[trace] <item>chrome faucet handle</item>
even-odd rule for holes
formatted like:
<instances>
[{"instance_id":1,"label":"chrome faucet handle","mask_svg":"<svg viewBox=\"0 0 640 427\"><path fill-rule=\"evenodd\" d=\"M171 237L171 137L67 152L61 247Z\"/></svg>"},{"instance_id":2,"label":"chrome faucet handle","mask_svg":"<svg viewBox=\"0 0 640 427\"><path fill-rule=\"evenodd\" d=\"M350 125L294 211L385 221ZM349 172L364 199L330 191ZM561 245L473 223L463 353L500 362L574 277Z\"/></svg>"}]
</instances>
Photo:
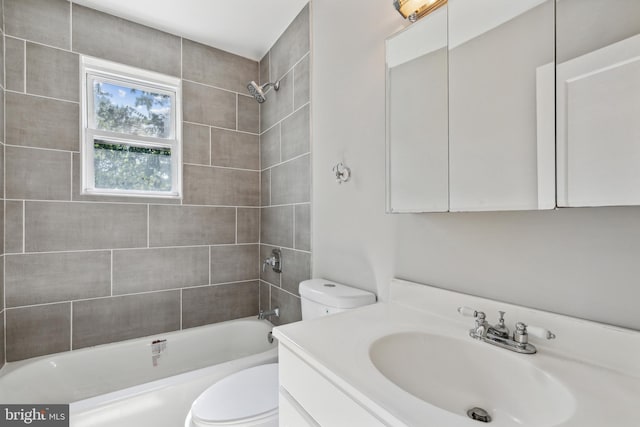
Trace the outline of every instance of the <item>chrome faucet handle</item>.
<instances>
[{"instance_id":1,"label":"chrome faucet handle","mask_svg":"<svg viewBox=\"0 0 640 427\"><path fill-rule=\"evenodd\" d=\"M509 338L509 328L505 324L504 318L505 312L503 311L498 311L499 315L498 323L490 328L490 332L500 337L505 339Z\"/></svg>"},{"instance_id":2,"label":"chrome faucet handle","mask_svg":"<svg viewBox=\"0 0 640 427\"><path fill-rule=\"evenodd\" d=\"M267 266L272 266L273 261L273 257L268 257L264 259L262 265L262 272L265 272Z\"/></svg>"},{"instance_id":3,"label":"chrome faucet handle","mask_svg":"<svg viewBox=\"0 0 640 427\"><path fill-rule=\"evenodd\" d=\"M466 317L473 317L476 319L476 323L481 324L481 325L486 323L486 315L485 313L481 311L477 311L469 307L463 306L457 309L458 312L462 315Z\"/></svg>"},{"instance_id":4,"label":"chrome faucet handle","mask_svg":"<svg viewBox=\"0 0 640 427\"><path fill-rule=\"evenodd\" d=\"M546 329L540 327L534 326L526 326L526 329L529 335L532 335L539 338L544 339L551 340L556 338L556 335L550 331Z\"/></svg>"},{"instance_id":5,"label":"chrome faucet handle","mask_svg":"<svg viewBox=\"0 0 640 427\"><path fill-rule=\"evenodd\" d=\"M263 261L262 266L262 272L265 272L267 266L271 267L274 272L278 273L282 273L282 254L280 249L272 249L270 256L266 257Z\"/></svg>"},{"instance_id":6,"label":"chrome faucet handle","mask_svg":"<svg viewBox=\"0 0 640 427\"><path fill-rule=\"evenodd\" d=\"M466 317L478 317L481 313L483 318L486 317L484 313L483 312L479 312L469 307L463 306L459 307L458 307L457 311L462 315Z\"/></svg>"},{"instance_id":7,"label":"chrome faucet handle","mask_svg":"<svg viewBox=\"0 0 640 427\"><path fill-rule=\"evenodd\" d=\"M526 346L528 342L528 338L527 325L521 322L517 322L516 325L515 330L514 330L512 339L517 343L522 346Z\"/></svg>"},{"instance_id":8,"label":"chrome faucet handle","mask_svg":"<svg viewBox=\"0 0 640 427\"><path fill-rule=\"evenodd\" d=\"M499 324L500 326L504 326L504 315L507 313L504 311L498 311L499 315Z\"/></svg>"},{"instance_id":9,"label":"chrome faucet handle","mask_svg":"<svg viewBox=\"0 0 640 427\"><path fill-rule=\"evenodd\" d=\"M516 329L513 334L513 340L522 345L528 344L528 336L531 335L543 339L551 340L556 338L555 334L548 330L540 327L534 326L529 326L519 321L516 325Z\"/></svg>"},{"instance_id":10,"label":"chrome faucet handle","mask_svg":"<svg viewBox=\"0 0 640 427\"><path fill-rule=\"evenodd\" d=\"M470 334L475 337L477 336L482 337L486 336L487 332L490 327L489 323L486 320L486 315L484 312L478 311L468 307L458 307L457 311L462 315L468 317L475 317L475 328L470 330Z\"/></svg>"}]
</instances>

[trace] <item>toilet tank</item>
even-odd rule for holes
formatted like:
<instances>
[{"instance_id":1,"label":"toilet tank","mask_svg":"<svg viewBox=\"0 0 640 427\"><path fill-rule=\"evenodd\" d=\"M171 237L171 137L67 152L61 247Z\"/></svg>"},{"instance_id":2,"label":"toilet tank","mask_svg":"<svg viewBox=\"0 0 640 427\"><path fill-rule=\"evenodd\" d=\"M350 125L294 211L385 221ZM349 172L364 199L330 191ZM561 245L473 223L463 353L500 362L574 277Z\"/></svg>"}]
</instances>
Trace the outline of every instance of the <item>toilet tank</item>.
<instances>
[{"instance_id":1,"label":"toilet tank","mask_svg":"<svg viewBox=\"0 0 640 427\"><path fill-rule=\"evenodd\" d=\"M370 292L323 279L312 279L301 282L299 286L299 292L301 296L301 301L302 319L307 320L352 309L366 305L372 304L376 302L376 295Z\"/></svg>"}]
</instances>

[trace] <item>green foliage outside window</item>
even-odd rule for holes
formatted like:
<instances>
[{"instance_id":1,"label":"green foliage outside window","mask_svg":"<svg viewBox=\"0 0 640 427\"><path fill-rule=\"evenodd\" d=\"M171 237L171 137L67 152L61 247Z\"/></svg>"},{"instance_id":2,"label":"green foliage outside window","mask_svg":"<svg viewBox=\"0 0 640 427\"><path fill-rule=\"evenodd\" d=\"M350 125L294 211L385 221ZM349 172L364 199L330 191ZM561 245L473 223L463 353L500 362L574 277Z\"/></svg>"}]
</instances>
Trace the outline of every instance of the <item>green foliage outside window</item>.
<instances>
[{"instance_id":1,"label":"green foliage outside window","mask_svg":"<svg viewBox=\"0 0 640 427\"><path fill-rule=\"evenodd\" d=\"M171 99L169 95L154 93L107 82L94 81L94 113L95 125L97 129L129 135L159 138L168 138L171 133ZM95 188L114 190L161 191L172 191L171 169L171 149L158 147L151 148L99 139L94 139L94 156Z\"/></svg>"},{"instance_id":2,"label":"green foliage outside window","mask_svg":"<svg viewBox=\"0 0 640 427\"><path fill-rule=\"evenodd\" d=\"M153 93L133 88L97 81L94 84L94 104L96 125L97 129L127 134L160 138L167 138L170 133L171 98L169 95Z\"/></svg>"},{"instance_id":3,"label":"green foliage outside window","mask_svg":"<svg viewBox=\"0 0 640 427\"><path fill-rule=\"evenodd\" d=\"M171 152L170 148L157 149L119 144L101 140L95 140L94 149L95 187L105 189L117 189L147 191L170 191L172 186L171 173Z\"/></svg>"}]
</instances>

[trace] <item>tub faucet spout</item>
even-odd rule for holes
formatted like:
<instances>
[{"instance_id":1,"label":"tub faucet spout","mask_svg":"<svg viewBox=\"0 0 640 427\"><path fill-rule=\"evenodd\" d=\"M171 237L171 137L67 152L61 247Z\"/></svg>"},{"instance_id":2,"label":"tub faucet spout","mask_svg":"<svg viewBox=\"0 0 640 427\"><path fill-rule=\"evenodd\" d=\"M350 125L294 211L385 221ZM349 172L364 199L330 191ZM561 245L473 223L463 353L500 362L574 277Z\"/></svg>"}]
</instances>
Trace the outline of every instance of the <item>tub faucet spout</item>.
<instances>
[{"instance_id":1,"label":"tub faucet spout","mask_svg":"<svg viewBox=\"0 0 640 427\"><path fill-rule=\"evenodd\" d=\"M280 317L280 312L279 307L277 307L272 310L264 311L265 310L260 310L258 317L259 320L267 319L270 317L274 316L278 318Z\"/></svg>"}]
</instances>

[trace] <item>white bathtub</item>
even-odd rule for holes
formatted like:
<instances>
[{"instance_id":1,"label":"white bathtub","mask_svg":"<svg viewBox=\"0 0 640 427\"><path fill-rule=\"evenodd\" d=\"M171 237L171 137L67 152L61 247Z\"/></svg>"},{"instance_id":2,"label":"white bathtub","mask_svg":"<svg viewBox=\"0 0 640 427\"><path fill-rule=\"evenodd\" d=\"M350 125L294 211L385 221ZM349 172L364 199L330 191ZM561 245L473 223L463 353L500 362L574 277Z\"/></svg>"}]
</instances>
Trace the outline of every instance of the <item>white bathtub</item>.
<instances>
[{"instance_id":1,"label":"white bathtub","mask_svg":"<svg viewBox=\"0 0 640 427\"><path fill-rule=\"evenodd\" d=\"M75 427L137 426L175 427L182 424L193 400L212 383L234 372L249 367L277 361L277 346L266 338L272 327L269 322L252 319L241 319L196 328L36 358L25 361L8 363L0 372L0 403L71 403L71 425ZM152 342L165 340L166 348L161 344L152 345Z\"/></svg>"}]
</instances>

